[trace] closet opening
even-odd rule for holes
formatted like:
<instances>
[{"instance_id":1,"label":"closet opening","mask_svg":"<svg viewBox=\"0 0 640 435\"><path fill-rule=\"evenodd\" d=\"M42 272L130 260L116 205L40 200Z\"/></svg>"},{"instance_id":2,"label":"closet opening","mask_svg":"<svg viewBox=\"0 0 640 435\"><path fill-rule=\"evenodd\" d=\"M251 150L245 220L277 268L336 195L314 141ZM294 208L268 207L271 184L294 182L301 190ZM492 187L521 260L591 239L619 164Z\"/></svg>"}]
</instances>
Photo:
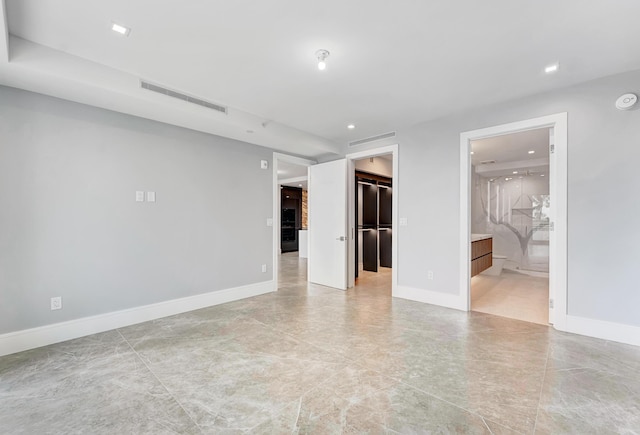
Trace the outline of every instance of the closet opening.
<instances>
[{"instance_id":1,"label":"closet opening","mask_svg":"<svg viewBox=\"0 0 640 435\"><path fill-rule=\"evenodd\" d=\"M354 219L356 224L355 239L355 286L365 288L372 291L386 291L391 295L392 259L392 242L394 225L393 218L393 157L391 153L379 156L369 157L354 161L355 176L352 181L354 185L355 200Z\"/></svg>"}]
</instances>

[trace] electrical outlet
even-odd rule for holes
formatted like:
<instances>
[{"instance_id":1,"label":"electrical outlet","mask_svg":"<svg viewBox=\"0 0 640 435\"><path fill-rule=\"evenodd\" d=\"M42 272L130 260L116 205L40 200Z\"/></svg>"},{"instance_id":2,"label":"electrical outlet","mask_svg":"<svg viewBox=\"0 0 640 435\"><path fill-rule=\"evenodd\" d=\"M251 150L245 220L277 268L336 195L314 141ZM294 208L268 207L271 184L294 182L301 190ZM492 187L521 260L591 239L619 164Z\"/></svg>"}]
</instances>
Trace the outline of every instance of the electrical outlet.
<instances>
[{"instance_id":1,"label":"electrical outlet","mask_svg":"<svg viewBox=\"0 0 640 435\"><path fill-rule=\"evenodd\" d=\"M265 273L267 272L267 265L265 264L263 264L261 268L262 272Z\"/></svg>"},{"instance_id":2,"label":"electrical outlet","mask_svg":"<svg viewBox=\"0 0 640 435\"><path fill-rule=\"evenodd\" d=\"M50 309L53 310L58 310L62 309L62 298L60 297L52 297L50 301Z\"/></svg>"},{"instance_id":3,"label":"electrical outlet","mask_svg":"<svg viewBox=\"0 0 640 435\"><path fill-rule=\"evenodd\" d=\"M427 277L429 280L433 280L434 276L433 271L428 271L427 273Z\"/></svg>"}]
</instances>

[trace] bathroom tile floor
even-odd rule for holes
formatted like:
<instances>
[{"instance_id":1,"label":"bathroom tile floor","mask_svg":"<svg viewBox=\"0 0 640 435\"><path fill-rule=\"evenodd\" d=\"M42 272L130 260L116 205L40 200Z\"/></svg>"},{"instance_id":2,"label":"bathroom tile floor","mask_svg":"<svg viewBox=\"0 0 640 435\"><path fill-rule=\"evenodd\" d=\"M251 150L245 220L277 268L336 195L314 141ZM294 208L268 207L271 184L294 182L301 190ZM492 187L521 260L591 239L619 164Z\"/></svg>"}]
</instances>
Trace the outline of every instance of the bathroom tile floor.
<instances>
[{"instance_id":1,"label":"bathroom tile floor","mask_svg":"<svg viewBox=\"0 0 640 435\"><path fill-rule=\"evenodd\" d=\"M471 309L474 311L546 325L548 324L549 282L548 278L535 277L503 269L501 276L477 275L471 279Z\"/></svg>"},{"instance_id":2,"label":"bathroom tile floor","mask_svg":"<svg viewBox=\"0 0 640 435\"><path fill-rule=\"evenodd\" d=\"M390 297L389 273L362 277L357 288L344 292L304 283L306 260L285 254L279 292L191 312L0 358L0 434L227 433L317 433L322 434L345 433L574 433L578 434L637 433L640 423L640 348L558 332L549 327L475 312L467 313Z\"/></svg>"}]
</instances>

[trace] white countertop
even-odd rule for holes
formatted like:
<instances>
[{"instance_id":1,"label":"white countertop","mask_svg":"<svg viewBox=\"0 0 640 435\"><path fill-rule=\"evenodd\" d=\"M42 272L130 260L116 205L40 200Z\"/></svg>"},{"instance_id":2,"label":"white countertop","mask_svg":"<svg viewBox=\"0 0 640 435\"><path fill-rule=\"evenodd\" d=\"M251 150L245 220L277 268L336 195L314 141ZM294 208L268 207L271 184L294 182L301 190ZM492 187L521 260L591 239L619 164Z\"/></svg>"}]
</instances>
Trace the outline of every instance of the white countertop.
<instances>
[{"instance_id":1,"label":"white countertop","mask_svg":"<svg viewBox=\"0 0 640 435\"><path fill-rule=\"evenodd\" d=\"M488 239L493 237L493 235L491 234L471 234L471 241L474 242L476 241Z\"/></svg>"}]
</instances>

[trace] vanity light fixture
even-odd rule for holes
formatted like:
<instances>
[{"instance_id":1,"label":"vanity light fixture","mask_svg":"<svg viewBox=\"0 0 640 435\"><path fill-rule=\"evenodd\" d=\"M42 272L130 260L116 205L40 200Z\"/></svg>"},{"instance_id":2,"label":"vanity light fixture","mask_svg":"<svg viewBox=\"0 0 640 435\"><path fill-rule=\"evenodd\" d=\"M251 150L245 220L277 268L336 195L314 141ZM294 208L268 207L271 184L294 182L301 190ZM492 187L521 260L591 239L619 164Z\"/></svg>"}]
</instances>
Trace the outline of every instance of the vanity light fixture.
<instances>
[{"instance_id":1,"label":"vanity light fixture","mask_svg":"<svg viewBox=\"0 0 640 435\"><path fill-rule=\"evenodd\" d=\"M318 61L318 69L322 71L326 69L326 60L329 56L330 55L329 51L322 49L318 50L317 50L315 54Z\"/></svg>"},{"instance_id":2,"label":"vanity light fixture","mask_svg":"<svg viewBox=\"0 0 640 435\"><path fill-rule=\"evenodd\" d=\"M115 32L122 35L127 36L130 34L131 29L127 27L121 25L114 22L112 22L112 24L111 29Z\"/></svg>"},{"instance_id":3,"label":"vanity light fixture","mask_svg":"<svg viewBox=\"0 0 640 435\"><path fill-rule=\"evenodd\" d=\"M557 63L545 67L545 73L547 74L551 74L557 72L559 68L559 64Z\"/></svg>"}]
</instances>

